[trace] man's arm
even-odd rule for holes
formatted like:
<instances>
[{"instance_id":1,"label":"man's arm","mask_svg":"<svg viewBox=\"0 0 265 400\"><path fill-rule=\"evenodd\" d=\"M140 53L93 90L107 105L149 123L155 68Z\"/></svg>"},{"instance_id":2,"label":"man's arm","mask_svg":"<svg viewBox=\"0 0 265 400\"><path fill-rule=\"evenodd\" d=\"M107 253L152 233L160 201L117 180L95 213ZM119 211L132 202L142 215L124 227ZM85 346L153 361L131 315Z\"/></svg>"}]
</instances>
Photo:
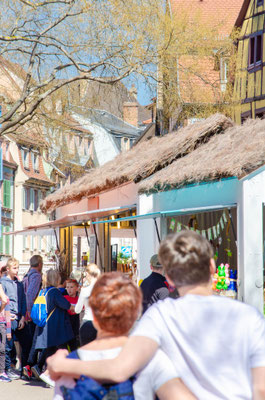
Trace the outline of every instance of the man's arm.
<instances>
[{"instance_id":1,"label":"man's arm","mask_svg":"<svg viewBox=\"0 0 265 400\"><path fill-rule=\"evenodd\" d=\"M1 283L0 285L0 298L1 302L0 311L1 313L5 307L7 303L8 299L3 289Z\"/></svg>"},{"instance_id":2,"label":"man's arm","mask_svg":"<svg viewBox=\"0 0 265 400\"><path fill-rule=\"evenodd\" d=\"M128 340L120 353L115 359L94 361L83 361L71 359L66 359L67 352L59 350L55 355L47 359L47 365L51 378L57 380L61 375L66 375L78 378L81 375L86 375L101 381L121 382L127 380L146 365L153 356L158 348L158 344L153 340L149 338L141 336L131 336Z\"/></svg>"},{"instance_id":3,"label":"man's arm","mask_svg":"<svg viewBox=\"0 0 265 400\"><path fill-rule=\"evenodd\" d=\"M253 393L253 400L265 400L265 367L259 367L255 368L252 368L251 373L252 373Z\"/></svg>"},{"instance_id":4,"label":"man's arm","mask_svg":"<svg viewBox=\"0 0 265 400\"><path fill-rule=\"evenodd\" d=\"M40 287L42 278L41 275L42 274L34 273L30 275L29 280L28 288L26 294L27 311L30 317L31 310L35 300L38 294Z\"/></svg>"},{"instance_id":5,"label":"man's arm","mask_svg":"<svg viewBox=\"0 0 265 400\"><path fill-rule=\"evenodd\" d=\"M184 384L180 378L175 378L170 380L161 386L156 392L157 395L160 400L196 400L196 398Z\"/></svg>"}]
</instances>

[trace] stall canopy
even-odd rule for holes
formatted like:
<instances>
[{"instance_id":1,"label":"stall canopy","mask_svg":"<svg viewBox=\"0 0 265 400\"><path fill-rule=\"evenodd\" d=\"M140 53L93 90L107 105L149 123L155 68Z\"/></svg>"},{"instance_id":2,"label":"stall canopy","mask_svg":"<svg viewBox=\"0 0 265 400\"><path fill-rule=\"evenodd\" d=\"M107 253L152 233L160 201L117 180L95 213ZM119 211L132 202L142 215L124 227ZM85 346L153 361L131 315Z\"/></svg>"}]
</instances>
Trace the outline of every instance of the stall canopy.
<instances>
[{"instance_id":1,"label":"stall canopy","mask_svg":"<svg viewBox=\"0 0 265 400\"><path fill-rule=\"evenodd\" d=\"M3 233L3 235L53 235L56 228L60 228L77 225L80 225L92 219L97 218L102 218L110 216L108 215L113 215L122 211L129 211L135 208L136 206L134 203L133 205L120 207L116 207L101 209L97 209L83 212L79 213L70 214L60 219L53 221L49 221L45 223L33 226L29 226L22 230L10 232Z\"/></svg>"},{"instance_id":2,"label":"stall canopy","mask_svg":"<svg viewBox=\"0 0 265 400\"><path fill-rule=\"evenodd\" d=\"M216 211L224 209L229 209L237 206L234 202L233 204L229 204L212 206L207 207L189 208L179 209L166 211L162 211L144 214L136 215L132 215L127 217L112 219L103 220L97 221L93 221L92 224L113 223L115 223L119 221L130 221L141 220L145 219L158 218L173 215L183 215L193 213L205 212L210 211Z\"/></svg>"}]
</instances>

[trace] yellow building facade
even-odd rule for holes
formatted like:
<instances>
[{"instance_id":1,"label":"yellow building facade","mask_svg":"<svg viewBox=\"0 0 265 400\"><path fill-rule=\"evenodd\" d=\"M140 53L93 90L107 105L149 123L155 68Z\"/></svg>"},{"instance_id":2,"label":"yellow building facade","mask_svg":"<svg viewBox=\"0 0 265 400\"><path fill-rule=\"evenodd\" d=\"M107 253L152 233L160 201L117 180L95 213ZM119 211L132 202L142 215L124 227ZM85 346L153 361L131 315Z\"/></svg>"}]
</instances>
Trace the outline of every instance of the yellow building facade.
<instances>
[{"instance_id":1,"label":"yellow building facade","mask_svg":"<svg viewBox=\"0 0 265 400\"><path fill-rule=\"evenodd\" d=\"M234 86L234 99L235 103L234 112L234 120L239 124L243 123L248 118L263 118L265 115L265 35L264 37L265 30L264 26L265 20L265 0L245 0L236 23L236 27L239 31L237 58L235 79Z\"/></svg>"}]
</instances>

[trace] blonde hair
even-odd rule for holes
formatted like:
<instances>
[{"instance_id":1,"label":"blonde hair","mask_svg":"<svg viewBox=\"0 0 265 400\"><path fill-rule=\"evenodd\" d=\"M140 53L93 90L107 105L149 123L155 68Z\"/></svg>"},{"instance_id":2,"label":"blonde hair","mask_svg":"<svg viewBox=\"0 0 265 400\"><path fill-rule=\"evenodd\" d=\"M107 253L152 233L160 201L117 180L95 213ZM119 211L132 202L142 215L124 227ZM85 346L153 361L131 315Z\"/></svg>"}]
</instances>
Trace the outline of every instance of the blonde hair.
<instances>
[{"instance_id":1,"label":"blonde hair","mask_svg":"<svg viewBox=\"0 0 265 400\"><path fill-rule=\"evenodd\" d=\"M14 257L10 257L7 261L6 266L8 268L13 265L15 265L13 264L19 265L19 261L15 258Z\"/></svg>"},{"instance_id":2,"label":"blonde hair","mask_svg":"<svg viewBox=\"0 0 265 400\"><path fill-rule=\"evenodd\" d=\"M45 278L43 280L44 285L45 283L45 287L49 287L52 286L57 287L60 282L60 275L58 271L53 269L49 269L46 274Z\"/></svg>"},{"instance_id":3,"label":"blonde hair","mask_svg":"<svg viewBox=\"0 0 265 400\"><path fill-rule=\"evenodd\" d=\"M97 279L100 276L101 272L99 268L96 264L89 264L85 269L85 271L87 274L86 278L89 283L90 283L93 278Z\"/></svg>"}]
</instances>

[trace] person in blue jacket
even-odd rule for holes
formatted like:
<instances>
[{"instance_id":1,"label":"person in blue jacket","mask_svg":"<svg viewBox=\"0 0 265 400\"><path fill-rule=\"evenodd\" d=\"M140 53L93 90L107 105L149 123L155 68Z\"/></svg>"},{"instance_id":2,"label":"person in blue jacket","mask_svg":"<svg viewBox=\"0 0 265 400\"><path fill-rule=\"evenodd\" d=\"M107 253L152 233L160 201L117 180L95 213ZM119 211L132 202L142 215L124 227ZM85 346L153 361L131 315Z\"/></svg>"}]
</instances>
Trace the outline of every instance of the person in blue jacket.
<instances>
[{"instance_id":1,"label":"person in blue jacket","mask_svg":"<svg viewBox=\"0 0 265 400\"><path fill-rule=\"evenodd\" d=\"M25 326L26 303L26 299L22 282L19 281L17 277L19 269L19 261L12 257L7 260L7 270L6 275L2 277L0 282L5 293L9 299L10 306L11 326L12 339L6 342L6 348L5 369L6 373L11 380L18 379L21 373L11 367L14 342L15 339L18 340L22 348L21 359L22 368L26 365L30 349L30 343L27 324Z\"/></svg>"},{"instance_id":2,"label":"person in blue jacket","mask_svg":"<svg viewBox=\"0 0 265 400\"><path fill-rule=\"evenodd\" d=\"M66 348L69 341L74 338L74 334L71 325L69 316L67 311L71 306L69 302L64 297L57 287L60 282L60 276L57 270L51 269L47 271L45 286L48 290L46 298L48 315L47 324L43 327L37 327L35 332L36 338L35 345L35 349L43 349L40 357L38 363L31 368L32 371L35 377L39 378L47 358L56 352L60 348Z\"/></svg>"}]
</instances>

